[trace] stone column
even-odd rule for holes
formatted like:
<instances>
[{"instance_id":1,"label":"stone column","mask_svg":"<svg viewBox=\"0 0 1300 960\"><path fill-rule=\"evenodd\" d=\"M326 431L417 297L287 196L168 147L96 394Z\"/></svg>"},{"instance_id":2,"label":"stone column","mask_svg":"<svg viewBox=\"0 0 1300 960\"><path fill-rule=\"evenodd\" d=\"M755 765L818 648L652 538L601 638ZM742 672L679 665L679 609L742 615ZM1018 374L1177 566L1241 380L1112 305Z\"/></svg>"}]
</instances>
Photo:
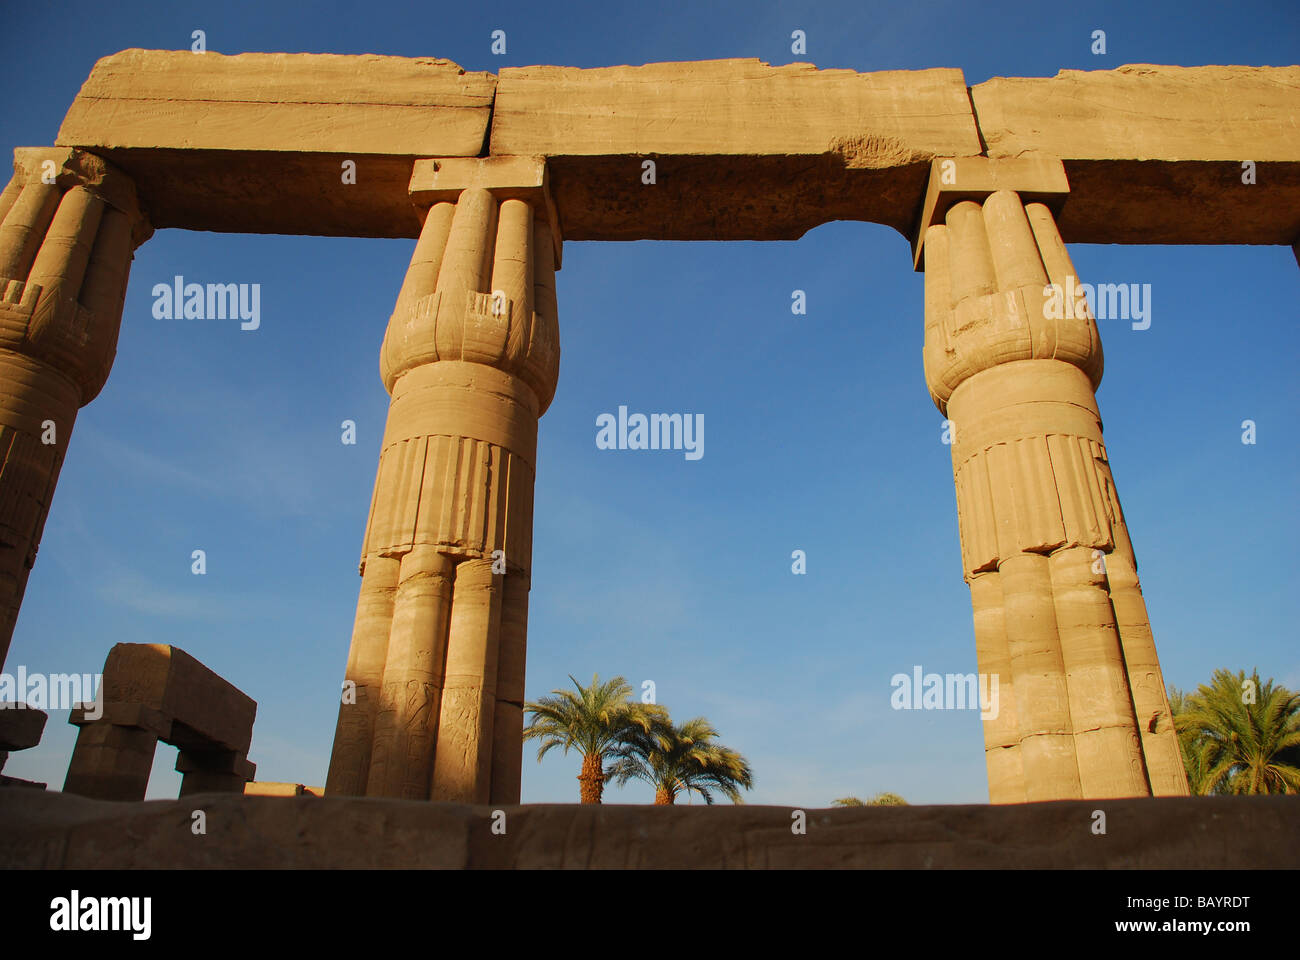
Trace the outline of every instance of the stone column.
<instances>
[{"instance_id":1,"label":"stone column","mask_svg":"<svg viewBox=\"0 0 1300 960\"><path fill-rule=\"evenodd\" d=\"M62 792L106 800L123 801L139 801L145 799L158 738L152 727L104 722L79 722L78 735Z\"/></svg>"},{"instance_id":2,"label":"stone column","mask_svg":"<svg viewBox=\"0 0 1300 960\"><path fill-rule=\"evenodd\" d=\"M998 676L1001 695L998 717L985 716L986 753L992 802L1188 793L1164 692L1135 573L1129 577L1132 551L1105 449L1095 395L1102 373L1101 340L1056 227L1051 205L1062 203L1069 188L1059 161L966 159L935 161L916 248L926 273L925 373L933 400L950 422L964 576L971 588L980 671Z\"/></svg>"},{"instance_id":3,"label":"stone column","mask_svg":"<svg viewBox=\"0 0 1300 960\"><path fill-rule=\"evenodd\" d=\"M139 210L132 181L101 158L77 150L22 148L15 151L14 175L0 196L0 665L4 661L78 409L91 401L104 385L114 357L132 250L152 232Z\"/></svg>"},{"instance_id":4,"label":"stone column","mask_svg":"<svg viewBox=\"0 0 1300 960\"><path fill-rule=\"evenodd\" d=\"M1137 572L1136 560L1126 525L1121 515L1114 524L1115 550L1106 557L1105 568L1125 660L1129 683L1142 741L1152 793L1156 796L1189 796L1189 787L1171 711Z\"/></svg>"},{"instance_id":5,"label":"stone column","mask_svg":"<svg viewBox=\"0 0 1300 960\"><path fill-rule=\"evenodd\" d=\"M560 237L542 158L494 157L417 162L411 182L411 198L424 212L423 227L381 349L381 375L392 398L362 553L362 584L345 688L355 685L355 702L342 704L325 792L478 803L519 801L523 692L537 424L554 394L560 361L553 274L559 265Z\"/></svg>"}]
</instances>

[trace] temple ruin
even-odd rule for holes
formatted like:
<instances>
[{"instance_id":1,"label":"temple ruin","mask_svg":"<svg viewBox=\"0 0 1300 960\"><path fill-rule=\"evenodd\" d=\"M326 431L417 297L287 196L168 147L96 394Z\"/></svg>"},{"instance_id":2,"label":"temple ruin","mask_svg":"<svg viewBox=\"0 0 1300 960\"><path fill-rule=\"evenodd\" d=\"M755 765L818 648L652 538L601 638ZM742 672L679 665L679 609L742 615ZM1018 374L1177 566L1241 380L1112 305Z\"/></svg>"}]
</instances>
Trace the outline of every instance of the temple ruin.
<instances>
[{"instance_id":1,"label":"temple ruin","mask_svg":"<svg viewBox=\"0 0 1300 960\"><path fill-rule=\"evenodd\" d=\"M3 662L78 410L102 390L113 361L132 252L158 228L417 239L377 356L391 401L360 558L361 586L325 794L501 804L519 803L537 426L557 388L562 337L554 285L565 241L791 239L831 219L885 223L901 233L898 268L925 271L924 322L905 332L921 347L917 373L956 432L952 452L963 573L971 593L979 671L1004 678L1002 708L984 727L992 802L1181 795L1188 791L1140 582L1132 532L1117 489L1125 467L1108 459L1095 393L1103 373L1102 344L1065 244L1296 244L1300 237L1300 67L1135 66L968 84L956 68L871 73L736 60L587 69L540 66L471 73L441 58L126 51L99 60L67 114L54 147L19 148L0 205L0 504L0 658ZM188 703L212 723L163 710L165 683L144 699L123 692L101 722L83 727L68 780L122 798L142 796L155 739L171 737L194 757L185 777L238 792L250 777L251 701L214 676L193 681L244 712ZM197 678L205 668L180 653L121 649L116 674L163 660ZM1066 311L1047 310L1045 290L1071 290Z\"/></svg>"}]
</instances>

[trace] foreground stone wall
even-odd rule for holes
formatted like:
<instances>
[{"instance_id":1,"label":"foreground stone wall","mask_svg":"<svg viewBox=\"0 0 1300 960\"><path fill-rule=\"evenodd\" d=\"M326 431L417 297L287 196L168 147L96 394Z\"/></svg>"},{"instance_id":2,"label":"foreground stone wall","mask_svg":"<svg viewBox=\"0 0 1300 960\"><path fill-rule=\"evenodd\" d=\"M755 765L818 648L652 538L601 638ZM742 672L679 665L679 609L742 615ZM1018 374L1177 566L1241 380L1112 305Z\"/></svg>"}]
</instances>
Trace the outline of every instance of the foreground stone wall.
<instances>
[{"instance_id":1,"label":"foreground stone wall","mask_svg":"<svg viewBox=\"0 0 1300 960\"><path fill-rule=\"evenodd\" d=\"M792 808L755 806L677 807L549 805L492 807L359 798L192 796L182 800L121 804L26 790L0 791L0 867L292 868L681 868L1206 868L1296 867L1300 848L1300 800L1289 797L1196 798L1037 803L1014 806L940 806L807 809L805 835L793 834ZM194 836L192 812L199 808L206 814L206 835ZM1106 814L1106 834L1093 833L1098 808ZM504 834L492 832L497 809L504 818Z\"/></svg>"},{"instance_id":2,"label":"foreground stone wall","mask_svg":"<svg viewBox=\"0 0 1300 960\"><path fill-rule=\"evenodd\" d=\"M971 88L971 99L989 158L1057 157L1065 163L1073 200L1063 208L1058 228L1067 242L1104 243L1293 244L1300 234L1296 203L1300 188L1300 67L1178 66L1136 64L1109 71L1062 70L1054 78L995 78ZM1255 163L1256 183L1244 185L1242 163Z\"/></svg>"}]
</instances>

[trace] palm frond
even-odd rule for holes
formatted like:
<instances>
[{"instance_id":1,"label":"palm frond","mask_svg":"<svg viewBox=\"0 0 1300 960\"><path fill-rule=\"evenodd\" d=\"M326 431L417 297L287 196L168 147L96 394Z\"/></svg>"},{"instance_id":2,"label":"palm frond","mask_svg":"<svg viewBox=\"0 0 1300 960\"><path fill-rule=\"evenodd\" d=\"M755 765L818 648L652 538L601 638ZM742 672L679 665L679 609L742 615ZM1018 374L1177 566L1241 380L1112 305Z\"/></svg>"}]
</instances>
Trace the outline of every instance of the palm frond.
<instances>
[{"instance_id":1,"label":"palm frond","mask_svg":"<svg viewBox=\"0 0 1300 960\"><path fill-rule=\"evenodd\" d=\"M678 726L672 724L666 711L658 710L646 714L643 722L632 729L616 750L618 775L624 783L631 779L642 779L673 798L682 792L697 793L709 804L714 803L714 791L721 793L734 803L743 803L741 788L752 789L753 775L748 763L738 752L714 743L717 731L704 717L696 717Z\"/></svg>"},{"instance_id":2,"label":"palm frond","mask_svg":"<svg viewBox=\"0 0 1300 960\"><path fill-rule=\"evenodd\" d=\"M1293 763L1300 741L1300 696L1270 680L1261 682L1256 669L1248 678L1243 670L1234 674L1222 669L1215 671L1211 683L1188 695L1171 688L1169 703L1193 794L1226 794L1291 793L1300 789L1300 768Z\"/></svg>"}]
</instances>

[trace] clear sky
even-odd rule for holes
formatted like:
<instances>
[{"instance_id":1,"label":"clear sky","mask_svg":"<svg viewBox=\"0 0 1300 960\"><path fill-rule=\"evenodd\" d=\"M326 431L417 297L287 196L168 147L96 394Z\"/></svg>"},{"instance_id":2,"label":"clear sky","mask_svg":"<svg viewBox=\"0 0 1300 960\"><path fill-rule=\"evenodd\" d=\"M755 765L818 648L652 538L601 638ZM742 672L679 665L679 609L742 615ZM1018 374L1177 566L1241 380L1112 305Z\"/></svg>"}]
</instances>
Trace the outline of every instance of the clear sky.
<instances>
[{"instance_id":1,"label":"clear sky","mask_svg":"<svg viewBox=\"0 0 1300 960\"><path fill-rule=\"evenodd\" d=\"M979 715L971 711L892 711L889 678L902 671L976 671L969 593L962 582L950 457L922 376L923 295L904 237L882 225L835 221L791 243L568 243L558 285L562 358L559 391L540 428L527 688L530 699L594 673L652 681L677 720L704 714L754 766L753 802L819 806L846 794L896 791L915 804L987 800ZM388 400L378 376L378 348L414 242L161 231L136 252L115 367L104 393L79 415L5 670L97 673L114 642L174 643L259 702L251 756L261 779L323 784L359 585L357 564ZM473 71L539 63L584 66L738 57L867 70L959 67L971 85L994 76L1053 76L1060 68L1109 69L1126 63L1283 65L1298 61L1300 17L1295 3L1035 3L383 4L18 4L0 34L0 149L47 145L96 59L125 48L189 49L192 30L205 29L209 50L443 56ZM1107 367L1098 397L1167 683L1194 688L1219 667L1247 669L1300 689L1296 408L1300 271L1289 247L1073 246L1070 252L1084 281L1151 284L1151 328L1101 320ZM245 333L236 321L154 320L150 288L180 273L190 281L261 283L261 329ZM618 409L704 414L705 455L597 450L595 418ZM62 785L76 730L54 711L40 747L12 756L5 773ZM578 758L554 753L539 765L525 752L524 801L577 801ZM160 745L149 796L176 796L175 749ZM648 802L648 787L607 791L611 802ZM1090 54L1092 30L1106 30L1108 55ZM492 30L507 30L507 55L490 53ZM792 290L807 291L807 315L791 315ZM207 575L191 575L192 550L207 551ZM340 443L342 420L356 420L357 445ZM807 55L790 53L792 30L807 32ZM807 575L791 574L794 549L807 551ZM1241 443L1242 420L1257 422L1257 444Z\"/></svg>"}]
</instances>

